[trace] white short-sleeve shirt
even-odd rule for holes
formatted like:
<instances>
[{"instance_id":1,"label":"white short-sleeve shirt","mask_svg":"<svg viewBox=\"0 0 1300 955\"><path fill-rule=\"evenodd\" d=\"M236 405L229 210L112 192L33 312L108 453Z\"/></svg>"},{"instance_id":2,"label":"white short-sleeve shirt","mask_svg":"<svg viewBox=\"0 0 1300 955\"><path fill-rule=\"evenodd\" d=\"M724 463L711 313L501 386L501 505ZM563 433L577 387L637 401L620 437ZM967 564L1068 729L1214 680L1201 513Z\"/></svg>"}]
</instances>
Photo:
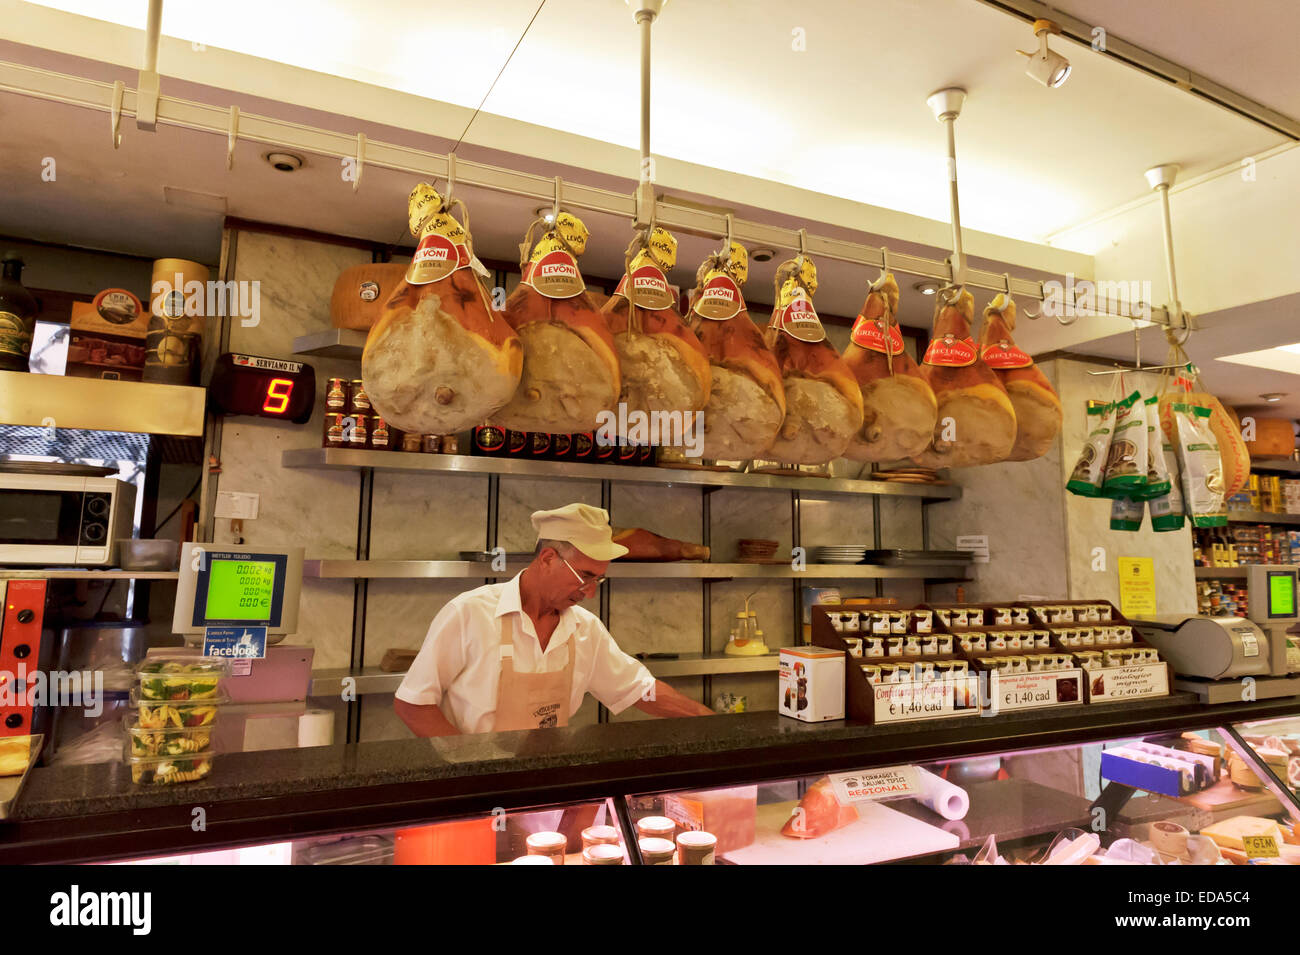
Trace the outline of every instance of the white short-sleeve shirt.
<instances>
[{"instance_id":1,"label":"white short-sleeve shirt","mask_svg":"<svg viewBox=\"0 0 1300 955\"><path fill-rule=\"evenodd\" d=\"M521 607L518 575L506 582L486 585L456 596L441 609L431 623L418 655L395 694L397 698L415 705L439 705L444 715L464 734L493 731L500 674L500 617L509 615L513 644L513 665L517 672L554 672L565 668L571 652L575 653L569 715L577 711L588 691L615 714L648 695L656 680L641 663L621 650L597 616L577 605L564 610L543 653L532 621Z\"/></svg>"}]
</instances>

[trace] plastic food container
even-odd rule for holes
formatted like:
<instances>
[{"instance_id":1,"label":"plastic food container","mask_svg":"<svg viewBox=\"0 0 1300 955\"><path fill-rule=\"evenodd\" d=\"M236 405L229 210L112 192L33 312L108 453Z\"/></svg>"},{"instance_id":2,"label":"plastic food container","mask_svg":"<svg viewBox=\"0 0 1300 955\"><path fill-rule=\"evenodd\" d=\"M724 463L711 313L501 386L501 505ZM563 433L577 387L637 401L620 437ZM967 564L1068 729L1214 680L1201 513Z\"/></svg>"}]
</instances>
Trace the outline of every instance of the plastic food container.
<instances>
[{"instance_id":1,"label":"plastic food container","mask_svg":"<svg viewBox=\"0 0 1300 955\"><path fill-rule=\"evenodd\" d=\"M215 753L199 753L180 757L158 756L130 757L128 761L133 782L140 785L171 785L198 780L208 775L215 760Z\"/></svg>"},{"instance_id":2,"label":"plastic food container","mask_svg":"<svg viewBox=\"0 0 1300 955\"><path fill-rule=\"evenodd\" d=\"M163 701L180 701L209 699L217 697L221 680L230 674L230 663L225 660L189 656L185 657L153 657L141 662L136 671L139 685L140 700Z\"/></svg>"},{"instance_id":3,"label":"plastic food container","mask_svg":"<svg viewBox=\"0 0 1300 955\"><path fill-rule=\"evenodd\" d=\"M143 729L157 729L208 726L216 719L220 706L229 702L229 698L223 694L201 700L181 701L153 701L140 698L138 687L132 689L130 703L137 710L135 724Z\"/></svg>"},{"instance_id":4,"label":"plastic food container","mask_svg":"<svg viewBox=\"0 0 1300 955\"><path fill-rule=\"evenodd\" d=\"M212 733L211 725L195 727L146 728L135 724L128 717L126 727L130 756L163 756L178 757L191 753L206 752L210 749Z\"/></svg>"}]
</instances>

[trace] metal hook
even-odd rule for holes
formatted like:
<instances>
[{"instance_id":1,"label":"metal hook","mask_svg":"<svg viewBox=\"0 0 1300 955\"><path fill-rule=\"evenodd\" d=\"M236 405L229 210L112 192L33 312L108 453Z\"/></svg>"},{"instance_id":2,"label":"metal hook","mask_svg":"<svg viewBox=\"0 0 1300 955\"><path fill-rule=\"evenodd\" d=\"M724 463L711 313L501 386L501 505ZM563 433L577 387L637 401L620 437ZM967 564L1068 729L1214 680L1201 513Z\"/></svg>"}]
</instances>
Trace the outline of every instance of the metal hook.
<instances>
[{"instance_id":1,"label":"metal hook","mask_svg":"<svg viewBox=\"0 0 1300 955\"><path fill-rule=\"evenodd\" d=\"M366 137L364 133L357 133L357 150L355 160L355 166L353 182L353 187L354 193L359 190L359 186L361 181L364 168L365 157Z\"/></svg>"},{"instance_id":2,"label":"metal hook","mask_svg":"<svg viewBox=\"0 0 1300 955\"><path fill-rule=\"evenodd\" d=\"M799 238L799 255L801 259L807 256L807 235L806 228L800 228L798 232Z\"/></svg>"},{"instance_id":3,"label":"metal hook","mask_svg":"<svg viewBox=\"0 0 1300 955\"><path fill-rule=\"evenodd\" d=\"M1137 319L1132 320L1135 343L1135 370L1141 370L1141 350L1140 327Z\"/></svg>"},{"instance_id":4,"label":"metal hook","mask_svg":"<svg viewBox=\"0 0 1300 955\"><path fill-rule=\"evenodd\" d=\"M552 225L555 226L558 222L558 217L560 213L562 190L563 186L561 176L554 176L554 192L552 218Z\"/></svg>"},{"instance_id":5,"label":"metal hook","mask_svg":"<svg viewBox=\"0 0 1300 955\"><path fill-rule=\"evenodd\" d=\"M1036 311L1031 312L1027 309L1021 309L1021 314L1031 319L1037 319L1042 315L1043 303L1045 296L1044 287L1041 279L1039 282L1039 295L1038 297L1039 305Z\"/></svg>"},{"instance_id":6,"label":"metal hook","mask_svg":"<svg viewBox=\"0 0 1300 955\"><path fill-rule=\"evenodd\" d=\"M237 106L232 105L230 108L230 116L228 130L227 152L226 163L228 171L233 169L233 161L235 149L238 137L238 132L240 112Z\"/></svg>"},{"instance_id":7,"label":"metal hook","mask_svg":"<svg viewBox=\"0 0 1300 955\"><path fill-rule=\"evenodd\" d=\"M447 174L446 193L444 199L444 208L448 208L451 202L455 186L456 176L456 157L454 152L450 152L447 157Z\"/></svg>"},{"instance_id":8,"label":"metal hook","mask_svg":"<svg viewBox=\"0 0 1300 955\"><path fill-rule=\"evenodd\" d=\"M114 150L118 148L121 142L121 135L120 131L122 108L125 87L123 81L117 79L113 85L111 112L111 139Z\"/></svg>"},{"instance_id":9,"label":"metal hook","mask_svg":"<svg viewBox=\"0 0 1300 955\"><path fill-rule=\"evenodd\" d=\"M734 215L726 212L725 217L726 231L724 241L723 256L729 259L733 242L734 222Z\"/></svg>"}]
</instances>

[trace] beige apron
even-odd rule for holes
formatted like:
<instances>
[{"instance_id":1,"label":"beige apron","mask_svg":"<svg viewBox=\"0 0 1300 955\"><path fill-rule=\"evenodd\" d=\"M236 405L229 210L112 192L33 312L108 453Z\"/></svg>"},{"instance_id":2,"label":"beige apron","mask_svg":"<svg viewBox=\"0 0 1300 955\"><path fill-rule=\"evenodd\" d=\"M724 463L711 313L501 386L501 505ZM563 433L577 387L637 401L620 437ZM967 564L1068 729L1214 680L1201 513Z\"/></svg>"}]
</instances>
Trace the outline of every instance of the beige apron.
<instances>
[{"instance_id":1,"label":"beige apron","mask_svg":"<svg viewBox=\"0 0 1300 955\"><path fill-rule=\"evenodd\" d=\"M500 675L493 731L526 730L564 726L568 723L577 634L572 634L568 644L568 661L562 670L551 672L527 673L516 672L513 666L513 642L509 614L500 616Z\"/></svg>"}]
</instances>

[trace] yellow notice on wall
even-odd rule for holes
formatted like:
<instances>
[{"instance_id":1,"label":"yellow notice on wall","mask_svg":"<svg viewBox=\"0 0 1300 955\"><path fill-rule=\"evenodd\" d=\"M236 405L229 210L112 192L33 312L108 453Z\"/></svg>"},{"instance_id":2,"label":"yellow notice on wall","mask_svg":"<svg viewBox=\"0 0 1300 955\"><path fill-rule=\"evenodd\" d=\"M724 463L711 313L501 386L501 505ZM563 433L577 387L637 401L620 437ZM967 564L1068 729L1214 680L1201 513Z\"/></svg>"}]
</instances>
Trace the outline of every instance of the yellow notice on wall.
<instances>
[{"instance_id":1,"label":"yellow notice on wall","mask_svg":"<svg viewBox=\"0 0 1300 955\"><path fill-rule=\"evenodd\" d=\"M1117 563L1120 597L1120 611L1126 618L1152 619L1156 614L1156 591L1153 559L1142 557L1119 557Z\"/></svg>"}]
</instances>

